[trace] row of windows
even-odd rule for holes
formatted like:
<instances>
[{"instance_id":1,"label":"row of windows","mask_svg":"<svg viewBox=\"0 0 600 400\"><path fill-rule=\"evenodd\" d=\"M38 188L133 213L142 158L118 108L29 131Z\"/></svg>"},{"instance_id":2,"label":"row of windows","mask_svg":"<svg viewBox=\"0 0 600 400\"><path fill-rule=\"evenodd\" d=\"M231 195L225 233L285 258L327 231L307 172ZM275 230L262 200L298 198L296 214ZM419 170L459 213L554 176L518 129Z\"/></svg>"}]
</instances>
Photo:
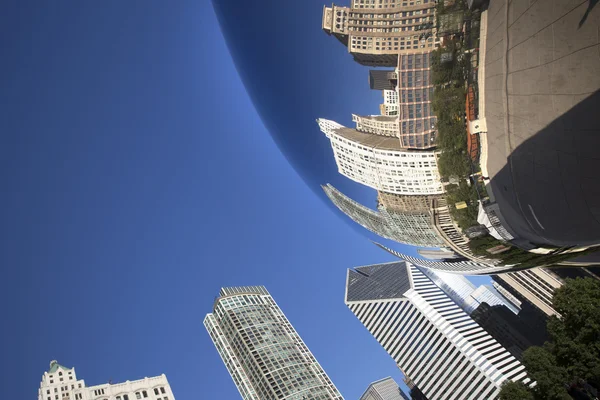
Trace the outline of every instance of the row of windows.
<instances>
[{"instance_id":1,"label":"row of windows","mask_svg":"<svg viewBox=\"0 0 600 400\"><path fill-rule=\"evenodd\" d=\"M378 4L373 0L355 0L354 3L353 8L371 9L380 8L390 8L411 6L430 3L434 0L422 0L410 1L390 0L378 0Z\"/></svg>"}]
</instances>

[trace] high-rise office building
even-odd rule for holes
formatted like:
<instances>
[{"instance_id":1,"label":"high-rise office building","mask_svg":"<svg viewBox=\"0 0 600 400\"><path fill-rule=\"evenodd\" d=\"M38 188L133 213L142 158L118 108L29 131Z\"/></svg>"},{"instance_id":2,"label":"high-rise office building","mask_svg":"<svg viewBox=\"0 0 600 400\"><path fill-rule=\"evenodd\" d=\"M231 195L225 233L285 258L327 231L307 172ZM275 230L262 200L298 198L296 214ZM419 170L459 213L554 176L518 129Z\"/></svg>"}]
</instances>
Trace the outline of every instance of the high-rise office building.
<instances>
[{"instance_id":1,"label":"high-rise office building","mask_svg":"<svg viewBox=\"0 0 600 400\"><path fill-rule=\"evenodd\" d=\"M383 379L376 381L370 384L366 391L362 394L359 400L407 400L408 398L401 390L392 377L388 377Z\"/></svg>"},{"instance_id":2,"label":"high-rise office building","mask_svg":"<svg viewBox=\"0 0 600 400\"><path fill-rule=\"evenodd\" d=\"M384 208L380 207L378 211L373 210L351 199L329 184L323 186L323 189L332 202L343 212L354 221L374 233L384 238L407 244L418 246L440 246L443 242L433 228L431 221L431 216L426 212L390 212Z\"/></svg>"},{"instance_id":3,"label":"high-rise office building","mask_svg":"<svg viewBox=\"0 0 600 400\"><path fill-rule=\"evenodd\" d=\"M399 136L403 147L408 148L426 149L435 146L437 118L434 114L432 106L434 88L431 79L431 52L410 54L400 54L396 71L398 77L397 84L397 89L399 97L398 104L399 132Z\"/></svg>"},{"instance_id":4,"label":"high-rise office building","mask_svg":"<svg viewBox=\"0 0 600 400\"><path fill-rule=\"evenodd\" d=\"M544 268L534 268L530 269L495 275L494 280L514 295L518 293L523 298L532 304L547 315L549 316L558 314L552 305L552 300L555 290L559 288L563 285L562 280L548 269Z\"/></svg>"},{"instance_id":5,"label":"high-rise office building","mask_svg":"<svg viewBox=\"0 0 600 400\"><path fill-rule=\"evenodd\" d=\"M419 270L429 278L437 286L441 289L458 305L469 315L484 302L492 306L500 305L505 307L515 314L519 313L519 308L517 307L504 297L492 287L487 285L481 285L477 287L463 275L424 268L419 267Z\"/></svg>"},{"instance_id":6,"label":"high-rise office building","mask_svg":"<svg viewBox=\"0 0 600 400\"><path fill-rule=\"evenodd\" d=\"M396 362L405 375L409 377L430 400L492 399L499 394L501 385L507 381L519 381L531 386L533 382L527 376L523 365L475 322L438 287L416 267L404 261L355 268L348 270L345 303Z\"/></svg>"},{"instance_id":7,"label":"high-rise office building","mask_svg":"<svg viewBox=\"0 0 600 400\"><path fill-rule=\"evenodd\" d=\"M398 94L396 90L383 90L382 93L384 101L380 106L380 111L381 115L390 116L394 116L398 115Z\"/></svg>"},{"instance_id":8,"label":"high-rise office building","mask_svg":"<svg viewBox=\"0 0 600 400\"><path fill-rule=\"evenodd\" d=\"M396 90L398 76L394 70L369 70L369 85L370 89L377 90Z\"/></svg>"},{"instance_id":9,"label":"high-rise office building","mask_svg":"<svg viewBox=\"0 0 600 400\"><path fill-rule=\"evenodd\" d=\"M335 37L347 47L354 60L363 65L370 66L386 66L395 67L397 62L398 54L422 51L431 51L438 46L440 40L435 37L434 16L435 0L412 1L394 0L353 0L350 8L333 5L323 9L322 28L326 33Z\"/></svg>"},{"instance_id":10,"label":"high-rise office building","mask_svg":"<svg viewBox=\"0 0 600 400\"><path fill-rule=\"evenodd\" d=\"M343 398L264 286L223 287L213 307L213 312L206 315L203 323L244 400L282 399L332 399L339 400Z\"/></svg>"},{"instance_id":11,"label":"high-rise office building","mask_svg":"<svg viewBox=\"0 0 600 400\"><path fill-rule=\"evenodd\" d=\"M322 119L317 120L322 131L330 141L338 169L341 174L351 179L374 189L392 193L408 195L427 195L443 193L442 183L437 166L437 154L432 151L408 151L402 148L397 138L388 137L360 132L354 129L347 128L333 121Z\"/></svg>"},{"instance_id":12,"label":"high-rise office building","mask_svg":"<svg viewBox=\"0 0 600 400\"><path fill-rule=\"evenodd\" d=\"M471 313L471 317L483 328L518 359L522 360L522 353L528 348L532 346L542 346L548 337L545 329L533 329L525 318L512 312L506 307L502 305L496 305L492 306L483 302Z\"/></svg>"},{"instance_id":13,"label":"high-rise office building","mask_svg":"<svg viewBox=\"0 0 600 400\"><path fill-rule=\"evenodd\" d=\"M175 398L165 375L118 383L107 383L88 387L83 379L77 379L75 368L68 368L53 360L48 371L43 374L38 393L38 400L132 400L136 399L159 400L174 400Z\"/></svg>"}]
</instances>

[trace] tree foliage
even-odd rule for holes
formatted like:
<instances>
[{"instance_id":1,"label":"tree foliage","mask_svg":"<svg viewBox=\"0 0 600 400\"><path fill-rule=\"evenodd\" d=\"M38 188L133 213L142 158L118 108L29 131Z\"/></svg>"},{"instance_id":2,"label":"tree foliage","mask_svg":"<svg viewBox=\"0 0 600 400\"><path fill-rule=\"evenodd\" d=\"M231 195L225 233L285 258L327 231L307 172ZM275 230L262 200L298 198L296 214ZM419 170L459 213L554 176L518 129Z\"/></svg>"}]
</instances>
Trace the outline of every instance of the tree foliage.
<instances>
[{"instance_id":1,"label":"tree foliage","mask_svg":"<svg viewBox=\"0 0 600 400\"><path fill-rule=\"evenodd\" d=\"M561 315L550 317L548 324L548 329L551 340L542 347L532 346L523 353L523 361L529 376L538 383L531 392L535 399L554 400L571 399L570 392L573 396L587 394L589 398L594 398L600 385L600 281L591 278L567 279L565 284L554 292L553 307ZM517 389L513 385L505 384L502 389L500 399L512 400Z\"/></svg>"},{"instance_id":2,"label":"tree foliage","mask_svg":"<svg viewBox=\"0 0 600 400\"><path fill-rule=\"evenodd\" d=\"M569 279L565 285L555 292L553 303L554 308L561 314L561 318L551 317L548 323L548 331L552 340L550 348L560 365L564 365L569 375L574 379L582 379L600 389L600 281L588 278L586 279Z\"/></svg>"},{"instance_id":3,"label":"tree foliage","mask_svg":"<svg viewBox=\"0 0 600 400\"><path fill-rule=\"evenodd\" d=\"M498 400L534 400L533 394L526 385L521 382L515 382L509 381L503 384L500 395Z\"/></svg>"}]
</instances>

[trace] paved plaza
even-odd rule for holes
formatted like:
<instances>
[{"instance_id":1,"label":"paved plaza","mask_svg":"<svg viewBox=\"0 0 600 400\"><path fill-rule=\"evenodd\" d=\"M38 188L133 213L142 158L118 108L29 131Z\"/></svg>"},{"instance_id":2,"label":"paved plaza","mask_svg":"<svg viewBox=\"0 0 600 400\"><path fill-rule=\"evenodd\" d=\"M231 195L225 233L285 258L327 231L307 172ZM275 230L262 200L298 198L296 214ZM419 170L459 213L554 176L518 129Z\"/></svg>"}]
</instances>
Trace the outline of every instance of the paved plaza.
<instances>
[{"instance_id":1,"label":"paved plaza","mask_svg":"<svg viewBox=\"0 0 600 400\"><path fill-rule=\"evenodd\" d=\"M485 114L488 132L487 168L493 195L500 208L504 221L517 236L535 243L562 246L600 243L600 7L598 0L490 0L487 17L487 37L485 45Z\"/></svg>"}]
</instances>

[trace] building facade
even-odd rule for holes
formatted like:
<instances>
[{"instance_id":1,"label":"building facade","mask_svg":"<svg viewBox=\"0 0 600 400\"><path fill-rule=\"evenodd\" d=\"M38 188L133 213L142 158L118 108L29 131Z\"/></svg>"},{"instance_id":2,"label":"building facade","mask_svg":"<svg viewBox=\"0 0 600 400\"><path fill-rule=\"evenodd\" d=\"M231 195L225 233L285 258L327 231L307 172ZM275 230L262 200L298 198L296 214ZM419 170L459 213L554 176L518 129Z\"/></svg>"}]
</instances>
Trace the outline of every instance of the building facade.
<instances>
[{"instance_id":1,"label":"building facade","mask_svg":"<svg viewBox=\"0 0 600 400\"><path fill-rule=\"evenodd\" d=\"M66 368L54 360L50 362L50 369L43 374L38 393L38 400L132 400L137 399L160 400L174 400L175 398L165 375L120 383L109 383L87 387L83 379L77 379L75 368Z\"/></svg>"},{"instance_id":2,"label":"building facade","mask_svg":"<svg viewBox=\"0 0 600 400\"><path fill-rule=\"evenodd\" d=\"M437 154L432 151L407 151L402 148L397 138L388 137L364 133L343 126L333 121L322 119L317 120L322 131L330 141L338 169L341 174L357 182L377 190L398 194L411 195L427 195L444 193L437 165Z\"/></svg>"},{"instance_id":3,"label":"building facade","mask_svg":"<svg viewBox=\"0 0 600 400\"><path fill-rule=\"evenodd\" d=\"M436 201L444 197L440 195L427 195L423 196L419 195L401 195L379 191L377 199L378 203L389 211L406 212L431 212L435 199Z\"/></svg>"},{"instance_id":4,"label":"building facade","mask_svg":"<svg viewBox=\"0 0 600 400\"><path fill-rule=\"evenodd\" d=\"M396 66L398 54L419 51L433 50L439 45L439 41L436 37L434 25L434 0L409 1L393 0L354 0L350 7L342 7L334 5L323 8L322 28L326 33L335 37L346 46L356 62L368 66Z\"/></svg>"},{"instance_id":5,"label":"building facade","mask_svg":"<svg viewBox=\"0 0 600 400\"><path fill-rule=\"evenodd\" d=\"M437 119L433 111L432 105L434 88L431 78L431 52L422 52L411 54L400 54L396 71L398 79L397 88L399 98L398 102L399 134L401 145L405 148L426 149L434 147L436 143L436 127Z\"/></svg>"},{"instance_id":6,"label":"building facade","mask_svg":"<svg viewBox=\"0 0 600 400\"><path fill-rule=\"evenodd\" d=\"M439 261L422 259L405 254L399 252L383 245L379 243L374 242L375 245L399 258L407 261L420 267L443 272L450 272L455 274L472 275L487 275L510 270L511 267L494 265L481 262L460 259L452 260Z\"/></svg>"},{"instance_id":7,"label":"building facade","mask_svg":"<svg viewBox=\"0 0 600 400\"><path fill-rule=\"evenodd\" d=\"M375 115L369 116L359 116L353 113L352 119L356 124L356 129L361 132L370 133L378 135L395 137L399 137L399 122L398 117L390 116L379 116Z\"/></svg>"},{"instance_id":8,"label":"building facade","mask_svg":"<svg viewBox=\"0 0 600 400\"><path fill-rule=\"evenodd\" d=\"M426 268L418 268L425 275L469 315L483 303L487 303L491 306L503 306L516 315L521 310L503 296L492 287L487 285L481 285L477 287L463 275L453 273L438 271Z\"/></svg>"},{"instance_id":9,"label":"building facade","mask_svg":"<svg viewBox=\"0 0 600 400\"><path fill-rule=\"evenodd\" d=\"M443 249L418 249L417 251L420 256L427 259L432 260L437 260L454 259L459 257L455 253L449 250Z\"/></svg>"},{"instance_id":10,"label":"building facade","mask_svg":"<svg viewBox=\"0 0 600 400\"><path fill-rule=\"evenodd\" d=\"M362 394L359 400L405 400L409 398L403 393L392 377L388 377L383 379L376 381L370 384L366 391Z\"/></svg>"},{"instance_id":11,"label":"building facade","mask_svg":"<svg viewBox=\"0 0 600 400\"><path fill-rule=\"evenodd\" d=\"M522 360L522 355L525 350L532 346L542 346L548 338L545 331L532 330L523 317L515 314L503 305L496 305L492 306L484 302L479 305L471 314L472 318L504 347L514 355L517 359Z\"/></svg>"},{"instance_id":12,"label":"building facade","mask_svg":"<svg viewBox=\"0 0 600 400\"><path fill-rule=\"evenodd\" d=\"M323 186L323 190L336 207L357 223L372 232L384 238L407 244L418 246L438 246L443 242L437 235L431 224L431 216L426 212L419 212L408 213L390 212L384 208L379 208L379 211L375 211L351 199L329 184Z\"/></svg>"},{"instance_id":13,"label":"building facade","mask_svg":"<svg viewBox=\"0 0 600 400\"><path fill-rule=\"evenodd\" d=\"M244 400L280 399L300 399L343 400L341 395L266 289L262 286L234 287L222 288L212 311L204 318L204 324L224 363Z\"/></svg>"},{"instance_id":14,"label":"building facade","mask_svg":"<svg viewBox=\"0 0 600 400\"><path fill-rule=\"evenodd\" d=\"M390 116L398 116L398 94L394 87L394 90L383 90L382 93L384 101L380 106L380 111L381 115Z\"/></svg>"},{"instance_id":15,"label":"building facade","mask_svg":"<svg viewBox=\"0 0 600 400\"><path fill-rule=\"evenodd\" d=\"M496 398L503 383L507 381L520 381L527 385L533 385L522 364L455 304L450 298L416 267L404 261L355 268L348 271L345 303L394 360L406 376L417 385L424 395L431 400L451 400Z\"/></svg>"},{"instance_id":16,"label":"building facade","mask_svg":"<svg viewBox=\"0 0 600 400\"><path fill-rule=\"evenodd\" d=\"M497 275L494 279L513 294L517 293L548 316L559 315L552 305L552 300L555 290L561 287L563 283L558 276L554 275L550 270L543 268L533 268L531 269L512 272Z\"/></svg>"}]
</instances>

